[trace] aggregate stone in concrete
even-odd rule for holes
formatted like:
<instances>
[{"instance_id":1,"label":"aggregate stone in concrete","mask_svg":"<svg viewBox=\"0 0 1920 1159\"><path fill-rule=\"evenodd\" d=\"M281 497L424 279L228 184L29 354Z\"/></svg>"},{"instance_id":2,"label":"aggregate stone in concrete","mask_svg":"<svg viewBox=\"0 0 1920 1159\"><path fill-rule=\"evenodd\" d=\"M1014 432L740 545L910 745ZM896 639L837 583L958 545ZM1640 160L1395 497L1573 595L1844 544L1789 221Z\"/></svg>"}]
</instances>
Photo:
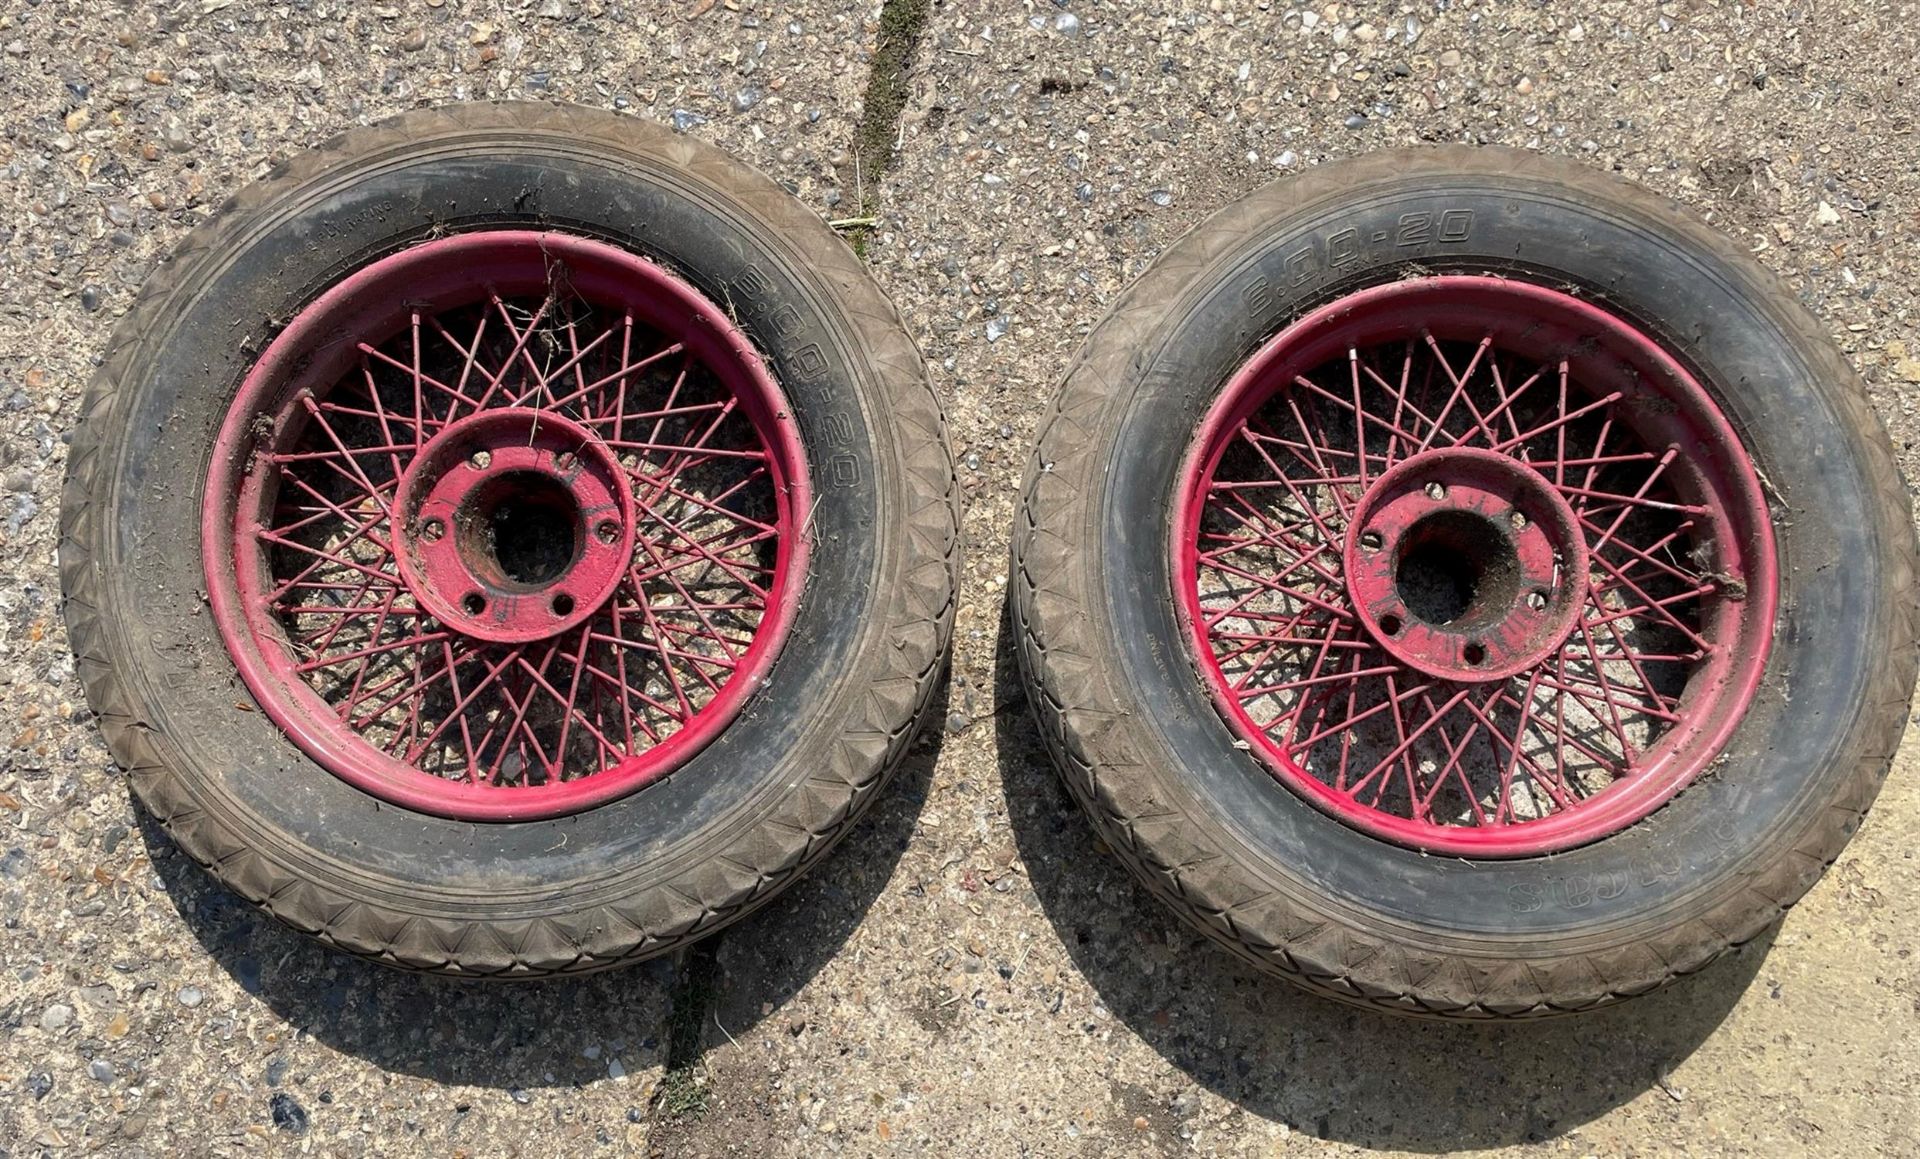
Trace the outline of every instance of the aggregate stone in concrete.
<instances>
[{"instance_id":1,"label":"aggregate stone in concrete","mask_svg":"<svg viewBox=\"0 0 1920 1159\"><path fill-rule=\"evenodd\" d=\"M1426 140L1501 142L1573 156L1671 195L1740 240L1809 304L1861 372L1913 475L1920 216L1914 3L1443 3L1307 6L1279 3L935 3L912 64L898 166L880 178L852 164L855 124L880 21L878 4L516 2L67 4L44 0L0 12L0 325L0 883L0 1150L138 1155L299 1149L318 1154L1300 1154L1505 1149L1517 1154L1911 1154L1920 1135L1920 879L1908 819L1920 814L1920 751L1909 743L1871 819L1816 891L1759 945L1668 991L1594 1016L1545 1025L1460 1027L1391 1021L1310 998L1217 954L1136 889L1066 800L1035 741L1003 642L1007 531L1027 445L1053 384L1104 307L1174 238L1258 184L1337 157ZM53 559L64 432L115 320L162 255L226 196L294 150L418 104L507 96L582 101L668 120L761 166L828 218L876 207L867 258L928 358L963 466L969 551L951 687L896 782L840 852L779 901L685 959L557 985L480 988L412 978L346 959L280 929L213 886L132 808L85 709L60 623Z\"/></svg>"}]
</instances>

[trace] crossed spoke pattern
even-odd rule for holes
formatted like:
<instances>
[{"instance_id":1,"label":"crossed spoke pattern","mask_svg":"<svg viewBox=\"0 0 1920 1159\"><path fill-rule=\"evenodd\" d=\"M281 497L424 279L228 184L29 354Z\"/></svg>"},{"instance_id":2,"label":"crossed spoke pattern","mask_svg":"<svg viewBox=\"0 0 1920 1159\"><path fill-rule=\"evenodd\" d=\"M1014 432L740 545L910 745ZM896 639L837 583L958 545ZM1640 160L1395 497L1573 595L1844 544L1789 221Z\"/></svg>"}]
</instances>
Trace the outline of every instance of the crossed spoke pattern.
<instances>
[{"instance_id":1,"label":"crossed spoke pattern","mask_svg":"<svg viewBox=\"0 0 1920 1159\"><path fill-rule=\"evenodd\" d=\"M450 780L490 786L535 786L577 779L618 767L672 737L709 704L741 666L772 596L781 525L769 452L733 392L681 344L617 308L597 307L556 289L542 298L498 297L437 314L414 313L404 330L378 345L360 344L358 365L330 387L301 396L297 416L264 459L278 480L272 516L259 530L273 580L267 598L301 678L361 740L411 767ZM476 413L506 406L556 413L584 426L613 451L630 482L638 532L630 566L607 603L579 626L530 644L500 644L468 637L434 620L407 587L395 559L390 511L402 472L438 430Z\"/></svg>"},{"instance_id":2,"label":"crossed spoke pattern","mask_svg":"<svg viewBox=\"0 0 1920 1159\"><path fill-rule=\"evenodd\" d=\"M1681 717L1689 679L1716 646L1710 606L1724 583L1713 571L1712 544L1721 531L1712 507L1687 502L1688 452L1677 445L1651 445L1636 432L1632 403L1582 386L1565 362L1539 364L1502 351L1493 338L1455 343L1424 336L1389 346L1357 349L1283 385L1233 432L1205 491L1196 547L1201 627L1231 695L1280 756L1359 807L1434 827L1495 827L1564 813L1642 767L1650 751ZM1590 553L1588 593L1575 625L1556 655L1502 682L1457 684L1402 666L1376 645L1351 606L1341 565L1349 517L1370 481L1412 454L1451 447L1491 448L1527 464L1566 498Z\"/></svg>"}]
</instances>

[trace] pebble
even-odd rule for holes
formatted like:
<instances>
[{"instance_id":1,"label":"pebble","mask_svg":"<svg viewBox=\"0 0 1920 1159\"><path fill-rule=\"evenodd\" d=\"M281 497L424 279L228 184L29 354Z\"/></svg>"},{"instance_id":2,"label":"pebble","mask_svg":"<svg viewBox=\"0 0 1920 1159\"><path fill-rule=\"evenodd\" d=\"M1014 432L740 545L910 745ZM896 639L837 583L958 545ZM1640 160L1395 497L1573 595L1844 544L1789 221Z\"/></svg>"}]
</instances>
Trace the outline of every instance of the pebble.
<instances>
[{"instance_id":1,"label":"pebble","mask_svg":"<svg viewBox=\"0 0 1920 1159\"><path fill-rule=\"evenodd\" d=\"M1063 11L1056 14L1053 21L1053 30L1068 36L1078 36L1082 29L1082 24L1078 16L1070 12Z\"/></svg>"},{"instance_id":2,"label":"pebble","mask_svg":"<svg viewBox=\"0 0 1920 1159\"><path fill-rule=\"evenodd\" d=\"M273 1095L268 1102L273 1125L278 1129L287 1131L297 1136L306 1134L309 1124L308 1114L298 1101L289 1094L282 1092Z\"/></svg>"},{"instance_id":3,"label":"pebble","mask_svg":"<svg viewBox=\"0 0 1920 1159\"><path fill-rule=\"evenodd\" d=\"M626 1077L627 1072L621 1059L615 1056L608 1062L607 1071L609 1079L619 1080Z\"/></svg>"},{"instance_id":4,"label":"pebble","mask_svg":"<svg viewBox=\"0 0 1920 1159\"><path fill-rule=\"evenodd\" d=\"M996 342L1006 334L1008 329L1008 320L1004 316L991 319L987 322L985 329L985 335L988 342L992 343Z\"/></svg>"},{"instance_id":5,"label":"pebble","mask_svg":"<svg viewBox=\"0 0 1920 1159\"><path fill-rule=\"evenodd\" d=\"M732 99L732 107L739 112L745 112L751 109L764 98L766 92L758 87L749 85L742 88L735 93Z\"/></svg>"},{"instance_id":6,"label":"pebble","mask_svg":"<svg viewBox=\"0 0 1920 1159\"><path fill-rule=\"evenodd\" d=\"M1173 195L1169 190L1158 189L1151 191L1148 195L1148 200L1157 207L1169 207L1173 201Z\"/></svg>"},{"instance_id":7,"label":"pebble","mask_svg":"<svg viewBox=\"0 0 1920 1159\"><path fill-rule=\"evenodd\" d=\"M88 1074L94 1079L101 1082L110 1082L115 1076L115 1068L109 1060L96 1058L88 1064Z\"/></svg>"},{"instance_id":8,"label":"pebble","mask_svg":"<svg viewBox=\"0 0 1920 1159\"><path fill-rule=\"evenodd\" d=\"M516 1103L524 1105L532 1101L531 1096L527 1091L522 1088L516 1086L511 1088L507 1092L508 1096Z\"/></svg>"},{"instance_id":9,"label":"pebble","mask_svg":"<svg viewBox=\"0 0 1920 1159\"><path fill-rule=\"evenodd\" d=\"M88 313L97 312L101 305L101 291L99 287L94 285L88 285L82 289L80 297L82 308Z\"/></svg>"},{"instance_id":10,"label":"pebble","mask_svg":"<svg viewBox=\"0 0 1920 1159\"><path fill-rule=\"evenodd\" d=\"M953 733L963 733L970 727L972 720L966 713L956 710L948 715L946 722L947 730Z\"/></svg>"},{"instance_id":11,"label":"pebble","mask_svg":"<svg viewBox=\"0 0 1920 1159\"><path fill-rule=\"evenodd\" d=\"M205 996L202 990L193 986L185 986L178 991L176 996L181 1005L190 1008L195 1008L203 1003Z\"/></svg>"},{"instance_id":12,"label":"pebble","mask_svg":"<svg viewBox=\"0 0 1920 1159\"><path fill-rule=\"evenodd\" d=\"M41 1017L40 1024L43 1029L50 1031L62 1030L72 1022L74 1011L71 1006L57 1003L46 1008Z\"/></svg>"},{"instance_id":13,"label":"pebble","mask_svg":"<svg viewBox=\"0 0 1920 1159\"><path fill-rule=\"evenodd\" d=\"M408 32L400 41L400 46L403 51L416 52L425 48L427 41L427 35L424 29L417 28Z\"/></svg>"},{"instance_id":14,"label":"pebble","mask_svg":"<svg viewBox=\"0 0 1920 1159\"><path fill-rule=\"evenodd\" d=\"M1824 225L1832 225L1841 222L1841 214L1830 204L1822 199L1818 205L1816 216L1818 223Z\"/></svg>"},{"instance_id":15,"label":"pebble","mask_svg":"<svg viewBox=\"0 0 1920 1159\"><path fill-rule=\"evenodd\" d=\"M676 131L684 133L697 126L707 123L708 118L690 110L675 108L670 115L672 125Z\"/></svg>"},{"instance_id":16,"label":"pebble","mask_svg":"<svg viewBox=\"0 0 1920 1159\"><path fill-rule=\"evenodd\" d=\"M169 152L182 153L191 150L193 146L193 139L184 121L176 115L169 115L163 119L160 126L162 143Z\"/></svg>"},{"instance_id":17,"label":"pebble","mask_svg":"<svg viewBox=\"0 0 1920 1159\"><path fill-rule=\"evenodd\" d=\"M30 1073L24 1081L25 1088L37 1101L45 1098L53 1090L54 1082L50 1073L43 1071Z\"/></svg>"},{"instance_id":18,"label":"pebble","mask_svg":"<svg viewBox=\"0 0 1920 1159\"><path fill-rule=\"evenodd\" d=\"M1358 130L1364 128L1369 123L1366 115L1359 113L1355 113L1344 119L1344 126L1351 130Z\"/></svg>"}]
</instances>

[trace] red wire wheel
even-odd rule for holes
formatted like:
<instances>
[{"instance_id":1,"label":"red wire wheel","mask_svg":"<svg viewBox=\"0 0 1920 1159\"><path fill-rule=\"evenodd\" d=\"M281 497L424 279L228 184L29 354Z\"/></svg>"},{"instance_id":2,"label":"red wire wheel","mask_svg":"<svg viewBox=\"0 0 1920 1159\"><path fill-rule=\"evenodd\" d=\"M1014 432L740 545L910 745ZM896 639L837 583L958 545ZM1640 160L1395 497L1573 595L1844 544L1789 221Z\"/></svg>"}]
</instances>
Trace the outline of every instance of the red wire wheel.
<instances>
[{"instance_id":1,"label":"red wire wheel","mask_svg":"<svg viewBox=\"0 0 1920 1159\"><path fill-rule=\"evenodd\" d=\"M1703 772L1752 697L1764 669L1776 607L1775 551L1769 514L1754 465L1725 418L1693 376L1637 326L1565 292L1502 278L1451 275L1403 281L1338 297L1265 343L1230 381L1200 427L1175 513L1176 596L1215 704L1281 781L1345 823L1414 848L1483 858L1537 855L1601 838L1639 821Z\"/></svg>"},{"instance_id":2,"label":"red wire wheel","mask_svg":"<svg viewBox=\"0 0 1920 1159\"><path fill-rule=\"evenodd\" d=\"M720 308L658 264L606 244L551 232L502 229L429 241L362 267L292 318L248 372L217 436L202 528L210 602L222 639L259 704L316 762L364 790L406 807L471 820L529 819L575 811L656 782L727 725L777 656L805 577L807 542L796 530L810 496L805 462L788 406L757 354Z\"/></svg>"},{"instance_id":3,"label":"red wire wheel","mask_svg":"<svg viewBox=\"0 0 1920 1159\"><path fill-rule=\"evenodd\" d=\"M958 583L958 486L939 408L912 340L841 236L761 172L644 118L553 104L477 102L412 112L295 154L185 237L116 329L71 439L59 554L68 633L105 741L146 813L226 888L333 950L404 969L463 977L526 978L592 972L672 952L754 911L825 856L877 799L929 718L937 719Z\"/></svg>"},{"instance_id":4,"label":"red wire wheel","mask_svg":"<svg viewBox=\"0 0 1920 1159\"><path fill-rule=\"evenodd\" d=\"M1107 848L1174 911L1244 961L1335 999L1392 1012L1458 1019L1530 1018L1603 1006L1658 989L1759 938L1843 850L1888 771L1920 668L1911 505L1863 387L1820 323L1738 245L1660 197L1574 163L1514 150L1445 147L1393 151L1317 167L1226 207L1167 250L1091 331L1043 425L1012 536L1011 633L1042 743Z\"/></svg>"}]
</instances>

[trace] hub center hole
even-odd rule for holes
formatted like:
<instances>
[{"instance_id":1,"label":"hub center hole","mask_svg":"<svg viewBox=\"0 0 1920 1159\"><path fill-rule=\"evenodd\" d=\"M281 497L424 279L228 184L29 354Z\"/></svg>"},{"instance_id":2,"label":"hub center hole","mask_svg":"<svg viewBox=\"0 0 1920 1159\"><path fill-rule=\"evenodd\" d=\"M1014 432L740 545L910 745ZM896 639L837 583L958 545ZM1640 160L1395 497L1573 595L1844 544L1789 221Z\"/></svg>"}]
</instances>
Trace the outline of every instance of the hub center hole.
<instances>
[{"instance_id":1,"label":"hub center hole","mask_svg":"<svg viewBox=\"0 0 1920 1159\"><path fill-rule=\"evenodd\" d=\"M1415 522L1399 540L1395 579L1399 597L1412 614L1430 625L1466 629L1495 620L1508 611L1519 591L1521 575L1512 540L1491 520L1470 511L1452 510L1431 513Z\"/></svg>"},{"instance_id":2,"label":"hub center hole","mask_svg":"<svg viewBox=\"0 0 1920 1159\"><path fill-rule=\"evenodd\" d=\"M528 589L543 586L561 577L574 563L581 547L582 517L579 505L567 488L551 477L534 471L513 471L487 483L468 502L460 520L462 554L477 573L503 587Z\"/></svg>"}]
</instances>

